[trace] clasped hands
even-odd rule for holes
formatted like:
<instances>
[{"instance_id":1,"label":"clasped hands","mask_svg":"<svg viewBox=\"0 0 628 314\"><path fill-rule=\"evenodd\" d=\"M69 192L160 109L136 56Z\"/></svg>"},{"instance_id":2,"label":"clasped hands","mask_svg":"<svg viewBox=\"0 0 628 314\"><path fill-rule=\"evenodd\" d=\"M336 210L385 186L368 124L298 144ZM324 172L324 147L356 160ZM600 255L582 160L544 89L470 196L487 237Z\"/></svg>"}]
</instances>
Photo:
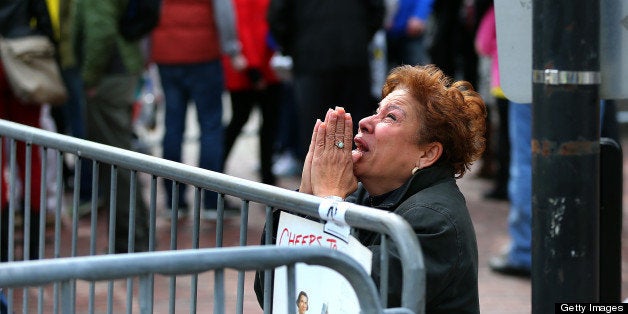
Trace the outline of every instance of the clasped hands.
<instances>
[{"instance_id":1,"label":"clasped hands","mask_svg":"<svg viewBox=\"0 0 628 314\"><path fill-rule=\"evenodd\" d=\"M342 106L327 111L324 121L317 119L313 131L307 155L305 159L299 191L305 193L323 197L328 196L339 196L345 198L356 190L358 182L353 173L353 164L351 151L353 139L353 124L351 116Z\"/></svg>"}]
</instances>

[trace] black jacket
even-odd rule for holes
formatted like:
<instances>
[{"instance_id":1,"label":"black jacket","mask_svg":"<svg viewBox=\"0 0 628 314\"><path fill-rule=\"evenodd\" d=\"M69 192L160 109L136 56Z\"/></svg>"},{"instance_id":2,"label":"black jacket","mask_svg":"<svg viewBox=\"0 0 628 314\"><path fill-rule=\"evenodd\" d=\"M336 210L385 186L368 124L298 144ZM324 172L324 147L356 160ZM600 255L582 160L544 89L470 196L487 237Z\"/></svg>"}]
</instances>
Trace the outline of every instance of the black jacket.
<instances>
[{"instance_id":1,"label":"black jacket","mask_svg":"<svg viewBox=\"0 0 628 314\"><path fill-rule=\"evenodd\" d=\"M478 257L475 233L465 200L455 181L453 171L445 167L433 166L419 171L403 186L378 199L370 197L361 185L358 189L347 201L396 213L408 221L415 232L421 246L426 270L426 313L479 313L478 276L477 278ZM403 273L393 242L389 246L391 255L389 269L389 307L400 306L400 301ZM376 233L360 230L357 238L373 252L372 276L379 285L379 270L380 236Z\"/></svg>"},{"instance_id":2,"label":"black jacket","mask_svg":"<svg viewBox=\"0 0 628 314\"><path fill-rule=\"evenodd\" d=\"M280 46L283 53L292 56L295 71L309 73L334 69L341 67L363 67L369 64L368 46L375 32L383 26L384 10L383 0L271 0L267 14L270 30L273 37Z\"/></svg>"},{"instance_id":3,"label":"black jacket","mask_svg":"<svg viewBox=\"0 0 628 314\"><path fill-rule=\"evenodd\" d=\"M426 313L479 313L478 276L478 257L475 233L465 200L456 183L452 169L438 166L433 166L419 171L403 186L383 196L371 197L361 185L355 193L348 197L347 201L396 213L408 221L415 232L421 246L426 270ZM389 266L389 284L388 307L397 307L401 306L402 268L393 242L389 244L390 255ZM362 244L366 246L373 252L372 268L371 275L377 285L380 281L380 237L378 233L358 229L355 234ZM254 286L260 305L263 305L263 272L257 272ZM279 210L274 213L274 221L273 227L277 227L279 216ZM262 233L262 245L264 237Z\"/></svg>"}]
</instances>

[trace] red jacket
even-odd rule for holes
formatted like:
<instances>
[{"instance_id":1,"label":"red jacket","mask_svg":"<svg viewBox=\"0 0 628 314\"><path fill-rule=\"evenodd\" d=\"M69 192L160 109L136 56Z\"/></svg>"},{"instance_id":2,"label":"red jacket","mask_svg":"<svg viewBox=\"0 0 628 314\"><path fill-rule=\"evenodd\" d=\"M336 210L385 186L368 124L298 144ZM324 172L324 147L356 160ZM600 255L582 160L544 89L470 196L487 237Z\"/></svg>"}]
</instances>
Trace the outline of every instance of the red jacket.
<instances>
[{"instance_id":1,"label":"red jacket","mask_svg":"<svg viewBox=\"0 0 628 314\"><path fill-rule=\"evenodd\" d=\"M270 66L270 59L275 51L270 47L268 25L266 21L266 13L270 0L233 0L233 4L236 11L236 16L238 37L242 46L242 53L247 60L248 66L246 70L240 71L234 70L231 64L230 59L225 56L223 58L223 64L226 80L226 86L228 90L244 90L253 88L253 84L247 75L247 71L254 68L258 70L262 78L267 85L277 83L279 80Z\"/></svg>"},{"instance_id":2,"label":"red jacket","mask_svg":"<svg viewBox=\"0 0 628 314\"><path fill-rule=\"evenodd\" d=\"M151 57L153 62L164 64L185 64L211 61L219 59L221 54L219 37L214 17L213 7L211 0L163 0L162 11L159 24L153 31L151 38Z\"/></svg>"}]
</instances>

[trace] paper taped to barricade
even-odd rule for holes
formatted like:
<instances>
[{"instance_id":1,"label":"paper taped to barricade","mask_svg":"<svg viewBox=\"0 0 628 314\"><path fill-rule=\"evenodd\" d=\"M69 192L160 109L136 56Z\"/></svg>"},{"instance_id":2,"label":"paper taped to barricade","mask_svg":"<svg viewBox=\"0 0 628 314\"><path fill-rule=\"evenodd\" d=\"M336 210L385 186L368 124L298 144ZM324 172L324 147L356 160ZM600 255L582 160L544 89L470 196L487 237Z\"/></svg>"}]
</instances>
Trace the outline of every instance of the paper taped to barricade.
<instances>
[{"instance_id":1,"label":"paper taped to barricade","mask_svg":"<svg viewBox=\"0 0 628 314\"><path fill-rule=\"evenodd\" d=\"M286 313L289 305L297 307L297 312L300 304L298 299L301 292L306 293L308 313L360 313L359 301L349 282L340 273L325 267L298 263L295 267L296 290L294 295L298 300L286 300L287 290L287 272L285 266L276 269L274 279L273 304L273 313ZM372 252L351 235L346 242L331 234L324 232L324 224L284 212L281 212L279 221L276 246L319 246L341 251L353 257L370 275Z\"/></svg>"}]
</instances>

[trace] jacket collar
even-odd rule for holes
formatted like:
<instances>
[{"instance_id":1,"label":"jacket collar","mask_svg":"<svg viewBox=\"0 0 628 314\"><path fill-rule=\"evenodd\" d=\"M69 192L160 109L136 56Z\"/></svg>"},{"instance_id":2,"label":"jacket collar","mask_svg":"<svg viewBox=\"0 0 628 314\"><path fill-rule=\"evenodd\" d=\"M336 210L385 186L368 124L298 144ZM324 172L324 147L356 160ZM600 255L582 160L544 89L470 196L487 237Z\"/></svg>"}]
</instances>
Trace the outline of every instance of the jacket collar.
<instances>
[{"instance_id":1,"label":"jacket collar","mask_svg":"<svg viewBox=\"0 0 628 314\"><path fill-rule=\"evenodd\" d=\"M389 210L397 208L401 203L411 196L426 188L427 188L444 179L453 178L455 173L451 167L440 166L436 165L422 169L416 172L408 181L398 188L386 194L378 196L372 196L367 194L369 205L376 208ZM374 201L380 204L373 204ZM381 196L383 200L379 199Z\"/></svg>"}]
</instances>

